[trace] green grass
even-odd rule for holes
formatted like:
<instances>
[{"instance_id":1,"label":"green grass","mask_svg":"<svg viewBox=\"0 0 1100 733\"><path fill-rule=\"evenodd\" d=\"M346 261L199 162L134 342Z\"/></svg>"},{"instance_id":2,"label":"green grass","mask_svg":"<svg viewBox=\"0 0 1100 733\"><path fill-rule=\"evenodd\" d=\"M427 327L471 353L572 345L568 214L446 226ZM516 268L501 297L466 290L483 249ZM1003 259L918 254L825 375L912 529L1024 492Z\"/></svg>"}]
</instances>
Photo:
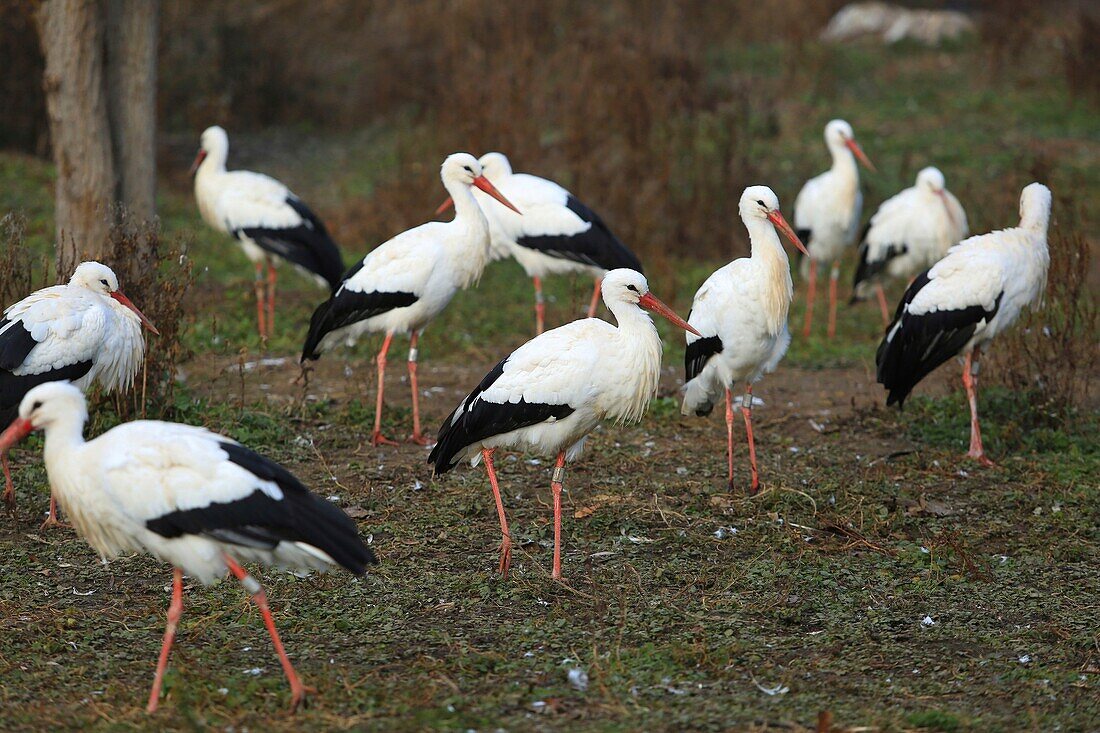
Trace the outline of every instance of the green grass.
<instances>
[{"instance_id":1,"label":"green grass","mask_svg":"<svg viewBox=\"0 0 1100 733\"><path fill-rule=\"evenodd\" d=\"M186 246L197 273L186 343L193 352L174 406L175 419L221 431L277 459L352 514L381 556L382 564L362 580L338 573L301 580L272 570L261 573L287 646L305 682L320 691L296 720L284 716L287 688L254 609L234 583L190 588L159 715L152 723L142 711L164 622L169 569L148 557L122 558L105 567L75 535L37 530L47 493L39 438L14 450L19 514L0 523L0 728L100 729L635 730L812 730L818 711L831 710L837 726L930 731L1088 730L1100 716L1095 676L1100 528L1096 405L1083 404L1067 426L1036 413L1028 396L982 386L981 401L986 448L999 465L983 470L965 458L969 414L950 365L923 385L902 412L884 409L871 367L881 328L875 304L841 305L836 340L824 339L826 304L818 297L813 335L800 337L805 285L798 282L791 316L792 346L780 369L756 389L767 405L753 414L765 492L752 500L726 489L723 420L680 418L677 392L683 336L661 323L668 374L646 420L633 427L604 426L566 475L564 584L549 580L551 533L547 459L500 455L498 466L516 545L512 579L495 576L498 528L483 470L463 467L433 480L419 448L373 450L364 442L373 419L375 339L324 357L309 389L291 383L304 329L323 292L289 272L280 281L279 323L265 354L287 362L242 373L235 366L258 358L249 263L230 240L203 227L178 171L168 171L160 193L161 226L169 244ZM1073 188L1085 217L1095 217L1099 191L1096 111L1068 98L1059 76L1036 84L1025 69L993 80L971 74L978 59L963 45L944 50L856 47L815 51L825 63L819 76L794 85L792 106L801 121L751 145L789 212L799 182L825 165L819 127L832 115L849 117L881 173L864 177L868 208L906 184L919 166L936 161L970 209L973 231L1012 223L1016 191L989 193L1042 158L1056 190ZM490 266L477 288L460 294L422 340L422 388L443 388L424 399L425 424L433 429L489 366L533 332L532 287L514 262ZM275 163L255 156L240 163L284 178L320 211L343 212L393 174L400 127L312 137L308 145L286 146L287 130L244 136L243 150L292 149ZM52 236L50 165L24 156L0 154L0 209L28 217L28 243L46 253ZM687 242L668 270L649 273L656 292L685 315L695 289L720 262L690 262ZM714 57L712 78L736 73L779 77L780 47L752 44ZM590 282L555 277L546 282L551 325L573 318L587 306ZM408 432L411 416L398 343L387 379L386 432ZM740 422L734 427L736 476L747 478ZM92 434L118 422L106 404L93 415ZM586 690L574 688L566 675L576 666L589 676ZM343 242L350 260L376 243Z\"/></svg>"}]
</instances>

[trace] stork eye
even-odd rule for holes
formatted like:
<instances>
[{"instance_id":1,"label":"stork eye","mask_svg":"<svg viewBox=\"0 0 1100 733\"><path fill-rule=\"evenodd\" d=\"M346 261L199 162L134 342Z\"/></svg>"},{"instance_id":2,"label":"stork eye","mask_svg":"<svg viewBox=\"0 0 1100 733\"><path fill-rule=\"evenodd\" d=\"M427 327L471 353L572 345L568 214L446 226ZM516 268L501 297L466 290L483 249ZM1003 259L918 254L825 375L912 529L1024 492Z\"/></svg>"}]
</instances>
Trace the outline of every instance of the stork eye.
<instances>
[{"instance_id":1,"label":"stork eye","mask_svg":"<svg viewBox=\"0 0 1100 733\"><path fill-rule=\"evenodd\" d=\"M762 207L766 207L765 203L761 200L757 200L757 203Z\"/></svg>"},{"instance_id":2,"label":"stork eye","mask_svg":"<svg viewBox=\"0 0 1100 733\"><path fill-rule=\"evenodd\" d=\"M627 286L627 289L633 292L638 293L638 289L632 284L631 284Z\"/></svg>"},{"instance_id":3,"label":"stork eye","mask_svg":"<svg viewBox=\"0 0 1100 733\"><path fill-rule=\"evenodd\" d=\"M32 411L35 411L41 407L42 407L42 401L35 401L32 405Z\"/></svg>"},{"instance_id":4,"label":"stork eye","mask_svg":"<svg viewBox=\"0 0 1100 733\"><path fill-rule=\"evenodd\" d=\"M473 172L470 166L466 165L467 166L463 166L465 171L466 171L469 173L473 174Z\"/></svg>"},{"instance_id":5,"label":"stork eye","mask_svg":"<svg viewBox=\"0 0 1100 733\"><path fill-rule=\"evenodd\" d=\"M100 282L104 287L109 287L109 285L106 279L101 279Z\"/></svg>"}]
</instances>

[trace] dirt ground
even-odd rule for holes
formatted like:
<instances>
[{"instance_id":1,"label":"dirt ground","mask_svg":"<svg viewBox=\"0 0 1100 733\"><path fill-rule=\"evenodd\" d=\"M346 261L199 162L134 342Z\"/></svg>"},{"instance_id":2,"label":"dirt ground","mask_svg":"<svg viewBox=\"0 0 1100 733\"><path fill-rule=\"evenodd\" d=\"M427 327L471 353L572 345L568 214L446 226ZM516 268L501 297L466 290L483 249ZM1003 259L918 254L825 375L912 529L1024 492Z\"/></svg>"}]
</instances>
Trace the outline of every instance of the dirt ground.
<instances>
[{"instance_id":1,"label":"dirt ground","mask_svg":"<svg viewBox=\"0 0 1100 733\"><path fill-rule=\"evenodd\" d=\"M156 725L171 729L572 730L812 730L825 710L838 730L1091 730L1100 716L1095 687L1100 661L1096 631L1098 593L1094 488L1037 470L1034 457L1000 456L998 468L983 470L959 457L966 440L966 414L944 416L955 436L941 446L915 440L908 425L917 415L886 410L867 368L782 369L759 384L755 425L764 489L756 498L725 488L725 430L718 410L708 420L679 416L677 369L667 363L660 396L640 426L600 428L566 476L563 583L549 580L552 539L548 460L513 453L498 460L507 511L517 542L510 579L495 576L499 530L483 469L463 466L435 480L419 446L369 447L374 394L373 361L346 355L322 358L304 388L293 356L270 354L186 364L185 379L219 428L275 456L355 518L382 561L364 580L337 573L301 580L271 571L263 574L286 644L306 683L318 689L309 708L292 719L283 712L289 693L257 615L235 584L186 588L184 618ZM142 709L163 627L169 570L145 557L123 558L105 567L68 531L40 532L31 511L45 502L34 450L18 453L20 514L0 523L0 552L22 575L0 587L0 723L5 730L96 726L111 730L149 727ZM425 424L433 429L482 375L481 366L425 361L420 368ZM411 419L402 358L389 361L386 432L406 435ZM741 480L749 481L741 421L737 421L735 462ZM928 389L942 395L952 374L943 374Z\"/></svg>"}]
</instances>

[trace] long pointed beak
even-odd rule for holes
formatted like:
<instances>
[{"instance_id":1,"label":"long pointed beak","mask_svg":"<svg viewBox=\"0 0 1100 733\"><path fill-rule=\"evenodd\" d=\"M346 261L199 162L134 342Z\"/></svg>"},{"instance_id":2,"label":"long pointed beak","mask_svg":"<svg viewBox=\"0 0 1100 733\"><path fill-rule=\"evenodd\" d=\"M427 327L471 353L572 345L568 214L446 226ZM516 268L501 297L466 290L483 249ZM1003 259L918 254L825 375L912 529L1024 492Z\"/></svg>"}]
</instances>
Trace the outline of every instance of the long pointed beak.
<instances>
[{"instance_id":1,"label":"long pointed beak","mask_svg":"<svg viewBox=\"0 0 1100 733\"><path fill-rule=\"evenodd\" d=\"M435 211L435 215L438 216L442 214L448 210L453 206L453 200L451 197L447 197L437 208Z\"/></svg>"},{"instance_id":2,"label":"long pointed beak","mask_svg":"<svg viewBox=\"0 0 1100 733\"><path fill-rule=\"evenodd\" d=\"M845 143L861 163L869 170L873 172L877 172L877 170L863 151L857 142L853 139L850 138L845 140Z\"/></svg>"},{"instance_id":3,"label":"long pointed beak","mask_svg":"<svg viewBox=\"0 0 1100 733\"><path fill-rule=\"evenodd\" d=\"M700 337L702 335L692 326L676 314L673 310L650 293L647 293L638 300L638 305L665 318L678 327Z\"/></svg>"},{"instance_id":4,"label":"long pointed beak","mask_svg":"<svg viewBox=\"0 0 1100 733\"><path fill-rule=\"evenodd\" d=\"M496 189L490 181L482 175L473 180L473 185L491 196L516 213L522 215L522 213Z\"/></svg>"},{"instance_id":5,"label":"long pointed beak","mask_svg":"<svg viewBox=\"0 0 1100 733\"><path fill-rule=\"evenodd\" d=\"M804 244L797 235L778 209L768 212L767 217L772 224L782 233L805 255L810 256Z\"/></svg>"},{"instance_id":6,"label":"long pointed beak","mask_svg":"<svg viewBox=\"0 0 1100 733\"><path fill-rule=\"evenodd\" d=\"M944 190L941 189L934 192L940 198L948 217L953 226L957 227L958 223L953 212Z\"/></svg>"},{"instance_id":7,"label":"long pointed beak","mask_svg":"<svg viewBox=\"0 0 1100 733\"><path fill-rule=\"evenodd\" d=\"M32 432L34 428L33 424L28 420L21 418L16 418L6 430L0 434L0 454L6 454L10 448Z\"/></svg>"},{"instance_id":8,"label":"long pointed beak","mask_svg":"<svg viewBox=\"0 0 1100 733\"><path fill-rule=\"evenodd\" d=\"M118 291L113 291L108 295L131 310L137 315L144 326L146 328L154 334L159 336L160 334L156 327L152 323L125 295Z\"/></svg>"},{"instance_id":9,"label":"long pointed beak","mask_svg":"<svg viewBox=\"0 0 1100 733\"><path fill-rule=\"evenodd\" d=\"M194 176L198 168L206 157L208 153L204 150L200 149L189 171L189 175Z\"/></svg>"}]
</instances>

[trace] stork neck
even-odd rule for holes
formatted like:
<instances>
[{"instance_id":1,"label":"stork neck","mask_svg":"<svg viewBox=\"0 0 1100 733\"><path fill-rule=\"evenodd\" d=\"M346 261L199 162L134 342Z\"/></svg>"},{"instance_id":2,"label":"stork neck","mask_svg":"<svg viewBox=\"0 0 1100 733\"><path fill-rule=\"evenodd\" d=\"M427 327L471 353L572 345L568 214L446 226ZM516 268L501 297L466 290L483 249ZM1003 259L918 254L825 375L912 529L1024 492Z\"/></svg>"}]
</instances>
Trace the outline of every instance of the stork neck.
<instances>
[{"instance_id":1,"label":"stork neck","mask_svg":"<svg viewBox=\"0 0 1100 733\"><path fill-rule=\"evenodd\" d=\"M447 181L445 187L454 202L455 212L455 221L461 221L488 232L488 224L484 214L474 197L470 185L456 181Z\"/></svg>"},{"instance_id":2,"label":"stork neck","mask_svg":"<svg viewBox=\"0 0 1100 733\"><path fill-rule=\"evenodd\" d=\"M769 221L754 218L743 221L749 233L751 249L751 258L755 261L774 267L789 269L789 262L785 251L774 227Z\"/></svg>"},{"instance_id":3,"label":"stork neck","mask_svg":"<svg viewBox=\"0 0 1100 733\"><path fill-rule=\"evenodd\" d=\"M1025 210L1021 218L1020 224L1020 228L1027 229L1035 232L1046 233L1049 227L1050 211L1049 207L1041 206L1036 206Z\"/></svg>"},{"instance_id":4,"label":"stork neck","mask_svg":"<svg viewBox=\"0 0 1100 733\"><path fill-rule=\"evenodd\" d=\"M754 218L744 221L749 232L751 244L751 259L758 267L759 278L756 282L759 294L759 302L765 316L766 324L769 333L776 334L780 332L786 322L793 293L793 282L791 277L789 260L776 231L770 222Z\"/></svg>"},{"instance_id":5,"label":"stork neck","mask_svg":"<svg viewBox=\"0 0 1100 733\"><path fill-rule=\"evenodd\" d=\"M622 374L631 376L622 380L609 392L610 401L605 406L607 416L621 422L633 422L641 419L645 412L651 399L655 396L659 380L662 350L661 341L655 325L649 314L635 304L619 301L607 304L618 325L615 336L609 345L614 359L622 369Z\"/></svg>"},{"instance_id":6,"label":"stork neck","mask_svg":"<svg viewBox=\"0 0 1100 733\"><path fill-rule=\"evenodd\" d=\"M855 156L847 146L842 144L830 147L832 162L831 170L846 188L855 188L858 184L858 170Z\"/></svg>"},{"instance_id":7,"label":"stork neck","mask_svg":"<svg viewBox=\"0 0 1100 733\"><path fill-rule=\"evenodd\" d=\"M75 454L79 453L85 444L83 432L86 416L78 413L72 413L51 423L45 430L45 437L44 456L48 472L59 470L63 466L67 466L73 463Z\"/></svg>"}]
</instances>

